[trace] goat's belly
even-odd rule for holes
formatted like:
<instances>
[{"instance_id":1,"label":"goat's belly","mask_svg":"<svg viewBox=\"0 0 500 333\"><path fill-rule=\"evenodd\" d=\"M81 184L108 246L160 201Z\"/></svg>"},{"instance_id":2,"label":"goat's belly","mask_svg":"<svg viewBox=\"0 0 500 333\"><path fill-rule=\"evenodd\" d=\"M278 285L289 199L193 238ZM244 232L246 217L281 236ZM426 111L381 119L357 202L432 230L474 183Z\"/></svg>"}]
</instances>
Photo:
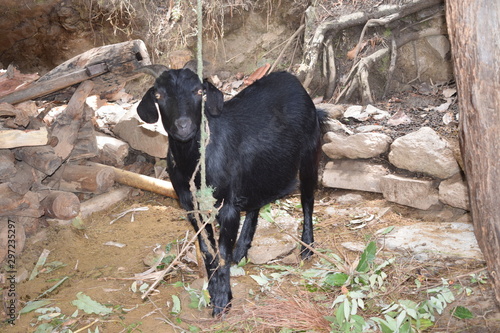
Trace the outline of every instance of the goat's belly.
<instances>
[{"instance_id":1,"label":"goat's belly","mask_svg":"<svg viewBox=\"0 0 500 333\"><path fill-rule=\"evenodd\" d=\"M284 179L279 179L279 181L264 181L247 183L242 187L237 200L242 211L248 211L257 209L267 204L283 197L289 194L295 190L297 182L295 177L284 183Z\"/></svg>"}]
</instances>

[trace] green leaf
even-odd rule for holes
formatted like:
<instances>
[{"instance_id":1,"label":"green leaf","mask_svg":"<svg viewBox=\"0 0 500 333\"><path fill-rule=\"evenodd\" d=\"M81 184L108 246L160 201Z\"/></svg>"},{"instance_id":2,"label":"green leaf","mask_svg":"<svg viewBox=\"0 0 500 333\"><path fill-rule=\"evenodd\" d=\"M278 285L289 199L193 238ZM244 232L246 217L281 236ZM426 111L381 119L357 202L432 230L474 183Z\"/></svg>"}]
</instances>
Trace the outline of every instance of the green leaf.
<instances>
[{"instance_id":1,"label":"green leaf","mask_svg":"<svg viewBox=\"0 0 500 333\"><path fill-rule=\"evenodd\" d=\"M21 309L19 313L21 314L28 313L32 311L45 306L51 303L51 301L49 300L37 300L39 301L35 301L29 302Z\"/></svg>"},{"instance_id":2,"label":"green leaf","mask_svg":"<svg viewBox=\"0 0 500 333\"><path fill-rule=\"evenodd\" d=\"M77 300L72 301L72 304L78 308L78 309L82 310L88 314L92 314L93 313L101 315L104 315L112 313L112 309L105 306L93 300L88 296L80 292L75 296L77 296Z\"/></svg>"},{"instance_id":3,"label":"green leaf","mask_svg":"<svg viewBox=\"0 0 500 333\"><path fill-rule=\"evenodd\" d=\"M462 319L470 319L474 317L473 313L469 310L466 308L462 306L456 306L452 312L452 315L457 318Z\"/></svg>"},{"instance_id":4,"label":"green leaf","mask_svg":"<svg viewBox=\"0 0 500 333\"><path fill-rule=\"evenodd\" d=\"M175 314L179 314L181 311L181 303L179 297L175 295L172 295L173 304L171 312Z\"/></svg>"},{"instance_id":5,"label":"green leaf","mask_svg":"<svg viewBox=\"0 0 500 333\"><path fill-rule=\"evenodd\" d=\"M349 277L347 274L343 273L335 273L331 274L328 274L323 283L329 286L338 287L343 286L348 279Z\"/></svg>"},{"instance_id":6,"label":"green leaf","mask_svg":"<svg viewBox=\"0 0 500 333\"><path fill-rule=\"evenodd\" d=\"M421 331L424 331L429 328L433 326L434 324L431 320L423 318L421 318L420 321L420 325L419 327Z\"/></svg>"},{"instance_id":7,"label":"green leaf","mask_svg":"<svg viewBox=\"0 0 500 333\"><path fill-rule=\"evenodd\" d=\"M250 275L250 277L256 281L260 286L264 286L268 284L269 282L269 278L262 274L262 272L259 274L261 274L260 276L254 275Z\"/></svg>"},{"instance_id":8,"label":"green leaf","mask_svg":"<svg viewBox=\"0 0 500 333\"><path fill-rule=\"evenodd\" d=\"M53 331L54 327L49 323L41 323L43 324L39 325L34 333L51 333Z\"/></svg>"},{"instance_id":9,"label":"green leaf","mask_svg":"<svg viewBox=\"0 0 500 333\"><path fill-rule=\"evenodd\" d=\"M246 274L244 268L236 265L232 265L230 268L230 275L231 277L244 276Z\"/></svg>"},{"instance_id":10,"label":"green leaf","mask_svg":"<svg viewBox=\"0 0 500 333\"><path fill-rule=\"evenodd\" d=\"M357 272L363 273L367 272L370 268L370 265L374 262L377 248L376 247L376 243L372 240L366 247L363 252L360 258L360 260L356 269Z\"/></svg>"},{"instance_id":11,"label":"green leaf","mask_svg":"<svg viewBox=\"0 0 500 333\"><path fill-rule=\"evenodd\" d=\"M271 204L268 204L261 208L259 215L264 219L271 223L275 222L274 221L274 218L272 217L271 210Z\"/></svg>"},{"instance_id":12,"label":"green leaf","mask_svg":"<svg viewBox=\"0 0 500 333\"><path fill-rule=\"evenodd\" d=\"M389 226L380 233L381 235L385 235L391 232L394 228L394 226Z\"/></svg>"}]
</instances>

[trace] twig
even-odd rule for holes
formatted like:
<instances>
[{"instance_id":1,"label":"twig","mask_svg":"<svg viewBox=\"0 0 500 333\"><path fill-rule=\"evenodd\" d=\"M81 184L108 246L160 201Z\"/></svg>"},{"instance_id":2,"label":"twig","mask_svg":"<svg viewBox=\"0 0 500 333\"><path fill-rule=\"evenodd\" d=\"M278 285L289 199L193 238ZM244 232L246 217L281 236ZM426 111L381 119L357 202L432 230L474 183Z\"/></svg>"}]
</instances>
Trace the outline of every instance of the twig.
<instances>
[{"instance_id":1,"label":"twig","mask_svg":"<svg viewBox=\"0 0 500 333\"><path fill-rule=\"evenodd\" d=\"M132 213L132 217L131 218L133 223L134 213L140 211L146 211L150 209L147 207L138 207L136 208L132 208L115 215L117 217L111 221L110 222L109 224L113 224L113 223L129 213Z\"/></svg>"},{"instance_id":2,"label":"twig","mask_svg":"<svg viewBox=\"0 0 500 333\"><path fill-rule=\"evenodd\" d=\"M369 19L364 26L359 38L359 40L354 50L355 51L353 57L353 67L355 66L356 60L359 52L362 47L362 41L368 27L372 27L380 25L385 25L395 20L400 18L401 14L399 13L396 13L383 17L379 19Z\"/></svg>"},{"instance_id":3,"label":"twig","mask_svg":"<svg viewBox=\"0 0 500 333\"><path fill-rule=\"evenodd\" d=\"M99 319L95 319L93 322L73 332L76 333L81 332L89 328L98 322L99 322Z\"/></svg>"},{"instance_id":4,"label":"twig","mask_svg":"<svg viewBox=\"0 0 500 333\"><path fill-rule=\"evenodd\" d=\"M279 62L283 56L285 51L290 45L293 40L299 35L305 27L305 26L303 23L294 33L288 40L277 58L271 67L269 71L269 72L273 72Z\"/></svg>"},{"instance_id":5,"label":"twig","mask_svg":"<svg viewBox=\"0 0 500 333\"><path fill-rule=\"evenodd\" d=\"M159 272L160 273L157 279L156 280L141 297L144 300L156 287L163 279L178 261L179 259L184 253L188 248L188 244L194 243L196 239L196 238L199 234L209 222L208 221L203 225L203 229L199 229L198 231L185 246L181 250L177 256L167 268Z\"/></svg>"}]
</instances>

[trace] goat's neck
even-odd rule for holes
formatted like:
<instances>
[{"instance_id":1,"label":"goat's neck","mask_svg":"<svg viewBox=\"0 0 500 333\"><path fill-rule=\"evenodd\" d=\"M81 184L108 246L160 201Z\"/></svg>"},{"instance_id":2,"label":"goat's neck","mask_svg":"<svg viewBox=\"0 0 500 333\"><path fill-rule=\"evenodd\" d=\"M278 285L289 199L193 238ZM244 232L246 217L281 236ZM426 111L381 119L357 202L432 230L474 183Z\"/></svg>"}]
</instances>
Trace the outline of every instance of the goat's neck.
<instances>
[{"instance_id":1,"label":"goat's neck","mask_svg":"<svg viewBox=\"0 0 500 333\"><path fill-rule=\"evenodd\" d=\"M169 152L174 162L176 167L188 173L192 174L199 160L200 156L199 147L200 147L199 140L199 134L192 139L186 142L182 142L169 137Z\"/></svg>"}]
</instances>

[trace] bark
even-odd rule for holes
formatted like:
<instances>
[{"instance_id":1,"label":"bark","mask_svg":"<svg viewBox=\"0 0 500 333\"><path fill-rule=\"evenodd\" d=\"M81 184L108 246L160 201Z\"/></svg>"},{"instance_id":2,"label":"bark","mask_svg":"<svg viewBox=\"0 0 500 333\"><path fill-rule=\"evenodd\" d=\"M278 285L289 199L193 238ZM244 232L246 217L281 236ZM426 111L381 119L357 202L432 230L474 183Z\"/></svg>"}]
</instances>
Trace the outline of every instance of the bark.
<instances>
[{"instance_id":1,"label":"bark","mask_svg":"<svg viewBox=\"0 0 500 333\"><path fill-rule=\"evenodd\" d=\"M447 21L452 49L460 111L460 141L469 191L472 215L476 237L486 261L498 304L500 304L500 206L497 198L500 188L500 75L500 43L500 5L499 1L480 0L476 1L446 1Z\"/></svg>"}]
</instances>

